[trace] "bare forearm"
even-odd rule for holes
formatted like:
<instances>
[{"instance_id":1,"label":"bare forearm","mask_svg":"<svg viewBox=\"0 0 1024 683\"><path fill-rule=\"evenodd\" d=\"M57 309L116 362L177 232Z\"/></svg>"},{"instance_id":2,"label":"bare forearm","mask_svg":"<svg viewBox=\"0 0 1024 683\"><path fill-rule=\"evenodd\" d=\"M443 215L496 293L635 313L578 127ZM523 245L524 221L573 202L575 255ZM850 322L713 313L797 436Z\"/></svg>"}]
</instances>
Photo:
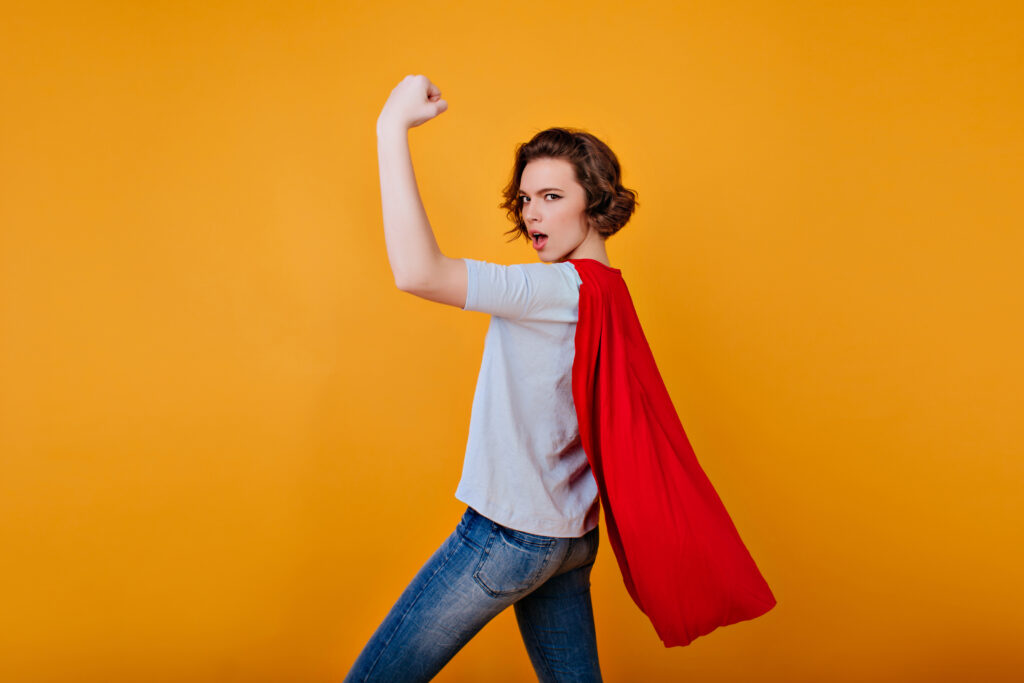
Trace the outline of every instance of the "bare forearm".
<instances>
[{"instance_id":1,"label":"bare forearm","mask_svg":"<svg viewBox=\"0 0 1024 683\"><path fill-rule=\"evenodd\" d=\"M385 120L379 120L377 124L377 137L383 220L387 252L396 285L402 289L413 287L425 281L442 255L430 225L418 190L411 159L407 128Z\"/></svg>"}]
</instances>

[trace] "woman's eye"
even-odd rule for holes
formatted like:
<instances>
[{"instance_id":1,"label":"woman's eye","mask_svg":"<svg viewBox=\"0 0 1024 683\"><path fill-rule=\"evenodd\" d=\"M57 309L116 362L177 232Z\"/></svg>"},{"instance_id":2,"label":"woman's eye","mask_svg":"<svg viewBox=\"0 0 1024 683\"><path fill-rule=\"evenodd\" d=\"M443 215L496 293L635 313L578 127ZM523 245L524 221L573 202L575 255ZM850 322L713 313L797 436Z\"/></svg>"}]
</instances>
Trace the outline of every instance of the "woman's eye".
<instances>
[{"instance_id":1,"label":"woman's eye","mask_svg":"<svg viewBox=\"0 0 1024 683\"><path fill-rule=\"evenodd\" d=\"M559 198L559 195L552 193L548 193L548 194L544 196L552 196L556 198L556 199Z\"/></svg>"}]
</instances>

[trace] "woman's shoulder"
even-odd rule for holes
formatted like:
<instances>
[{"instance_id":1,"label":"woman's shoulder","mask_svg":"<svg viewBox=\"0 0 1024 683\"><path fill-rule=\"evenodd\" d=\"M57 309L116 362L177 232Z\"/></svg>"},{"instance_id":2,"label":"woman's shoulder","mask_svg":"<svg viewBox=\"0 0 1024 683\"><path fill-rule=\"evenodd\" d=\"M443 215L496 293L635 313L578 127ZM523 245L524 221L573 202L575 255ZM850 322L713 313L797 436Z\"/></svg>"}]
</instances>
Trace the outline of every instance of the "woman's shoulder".
<instances>
[{"instance_id":1,"label":"woman's shoulder","mask_svg":"<svg viewBox=\"0 0 1024 683\"><path fill-rule=\"evenodd\" d=\"M536 262L518 263L507 265L480 259L467 258L463 258L472 267L498 275L508 275L513 273L530 280L541 282L569 282L578 286L581 281L580 275L572 262L568 261L550 263Z\"/></svg>"}]
</instances>

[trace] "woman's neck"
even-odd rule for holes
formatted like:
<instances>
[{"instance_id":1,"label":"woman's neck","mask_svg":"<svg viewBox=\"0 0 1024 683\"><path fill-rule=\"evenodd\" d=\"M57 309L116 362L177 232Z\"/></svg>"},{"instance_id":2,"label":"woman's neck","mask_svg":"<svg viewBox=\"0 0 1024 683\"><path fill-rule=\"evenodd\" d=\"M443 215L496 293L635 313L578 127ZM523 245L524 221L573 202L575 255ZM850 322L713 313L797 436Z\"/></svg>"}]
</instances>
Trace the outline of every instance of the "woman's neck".
<instances>
[{"instance_id":1,"label":"woman's neck","mask_svg":"<svg viewBox=\"0 0 1024 683\"><path fill-rule=\"evenodd\" d=\"M575 249L565 256L563 260L576 259L593 259L611 268L605 245L605 239L595 230L591 230L586 239Z\"/></svg>"}]
</instances>

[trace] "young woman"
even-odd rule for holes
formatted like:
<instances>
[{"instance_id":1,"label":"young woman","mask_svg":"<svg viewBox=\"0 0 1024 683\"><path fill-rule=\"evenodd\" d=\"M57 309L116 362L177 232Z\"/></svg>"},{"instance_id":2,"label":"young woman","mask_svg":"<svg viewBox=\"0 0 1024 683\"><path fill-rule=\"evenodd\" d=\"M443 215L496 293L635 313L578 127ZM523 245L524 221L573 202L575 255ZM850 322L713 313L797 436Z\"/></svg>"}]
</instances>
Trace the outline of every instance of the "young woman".
<instances>
[{"instance_id":1,"label":"young woman","mask_svg":"<svg viewBox=\"0 0 1024 683\"><path fill-rule=\"evenodd\" d=\"M541 262L507 266L466 258L450 258L440 252L420 199L409 152L407 132L448 109L437 87L423 75L407 76L393 89L376 122L386 248L397 288L425 299L491 315L474 401L462 475L454 496L468 506L456 528L417 573L358 656L345 681L429 681L491 619L512 604L529 657L541 681L601 681L589 580L599 543L600 492L582 446L573 402L571 375L581 279L572 261L586 259L595 267L611 269L604 241L626 224L637 205L635 192L621 186L618 159L604 143L586 132L561 128L546 129L517 149L512 180L505 191L504 207L515 225L509 232L528 239Z\"/></svg>"}]
</instances>

